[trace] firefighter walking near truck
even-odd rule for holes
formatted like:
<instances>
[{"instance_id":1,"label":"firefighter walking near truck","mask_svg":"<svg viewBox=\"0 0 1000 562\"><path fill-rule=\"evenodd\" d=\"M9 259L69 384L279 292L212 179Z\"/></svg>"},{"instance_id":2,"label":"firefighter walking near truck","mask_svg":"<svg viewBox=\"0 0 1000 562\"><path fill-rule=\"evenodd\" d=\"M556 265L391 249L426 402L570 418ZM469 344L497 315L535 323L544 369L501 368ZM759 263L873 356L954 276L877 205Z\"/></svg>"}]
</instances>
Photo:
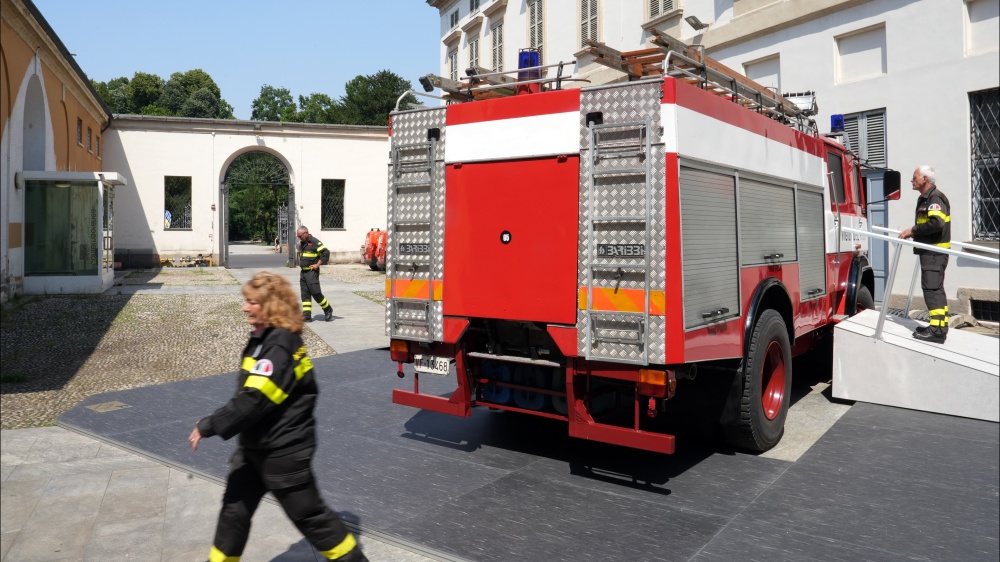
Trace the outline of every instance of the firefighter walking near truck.
<instances>
[{"instance_id":1,"label":"firefighter walking near truck","mask_svg":"<svg viewBox=\"0 0 1000 562\"><path fill-rule=\"evenodd\" d=\"M916 242L932 245L946 249L950 248L950 204L948 198L936 186L936 172L932 167L926 165L918 167L914 172L911 181L913 189L920 192L916 207L915 225L901 232L898 237L905 239L911 238ZM913 333L913 338L933 343L945 343L948 330L948 310L947 299L943 284L946 269L949 259L948 255L920 248L914 248L914 253L918 255L921 268L921 286L925 302L929 312L930 323L928 327L918 327Z\"/></svg>"},{"instance_id":2,"label":"firefighter walking near truck","mask_svg":"<svg viewBox=\"0 0 1000 562\"><path fill-rule=\"evenodd\" d=\"M332 307L322 293L320 285L320 266L329 263L329 251L321 241L310 235L307 227L301 226L297 231L297 236L300 241L300 264L301 268L300 281L303 321L312 322L312 300L315 299L325 314L325 321L332 321L333 317Z\"/></svg>"},{"instance_id":3,"label":"firefighter walking near truck","mask_svg":"<svg viewBox=\"0 0 1000 562\"><path fill-rule=\"evenodd\" d=\"M262 270L244 285L242 291L245 300L242 308L253 330L243 352L236 393L226 404L198 422L189 437L189 446L196 452L201 439L217 435L227 440L239 434L239 446L232 457L214 540L209 555L209 562L239 561L248 540L252 518L265 493L270 492L295 525L324 558L344 562L367 562L354 536L348 531L340 517L322 500L310 466L317 443L314 413L318 392L314 371L302 339L303 323L299 316L293 288L285 278Z\"/></svg>"}]
</instances>

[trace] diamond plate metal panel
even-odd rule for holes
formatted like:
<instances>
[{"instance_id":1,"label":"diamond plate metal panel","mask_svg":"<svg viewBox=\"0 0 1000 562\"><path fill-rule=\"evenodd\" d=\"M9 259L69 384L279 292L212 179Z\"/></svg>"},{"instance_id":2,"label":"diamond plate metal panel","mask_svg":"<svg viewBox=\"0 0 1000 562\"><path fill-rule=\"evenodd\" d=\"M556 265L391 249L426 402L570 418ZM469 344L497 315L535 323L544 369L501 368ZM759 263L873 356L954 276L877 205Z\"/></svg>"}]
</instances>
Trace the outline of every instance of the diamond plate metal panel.
<instances>
[{"instance_id":1,"label":"diamond plate metal panel","mask_svg":"<svg viewBox=\"0 0 1000 562\"><path fill-rule=\"evenodd\" d=\"M581 88L581 150L589 148L589 133L586 120L588 113L602 112L604 124L642 121L652 117L656 126L652 130L652 144L661 143L662 128L659 117L662 93L662 82L648 82L637 84L625 84L608 87Z\"/></svg>"},{"instance_id":2,"label":"diamond plate metal panel","mask_svg":"<svg viewBox=\"0 0 1000 562\"><path fill-rule=\"evenodd\" d=\"M643 288L647 274L641 269L624 270L621 277L617 279L617 268L601 268L602 264L629 263L629 258L591 257L588 236L588 223L592 217L642 216L646 210L645 175L625 172L646 166L642 157L601 158L594 167L599 173L614 172L594 178L594 209L589 209L590 133L587 123L587 114L601 112L604 125L649 121L650 155L650 214L648 223L628 221L594 223L594 244L645 244L647 227L651 238L645 251L649 254L648 291L665 290L665 151L661 143L660 100L661 94L659 82L581 90L581 125L580 224L578 256L578 285L586 288L588 281L588 271L594 268L593 281L595 287ZM586 354L587 337L626 339L634 335L637 322L641 323L642 315L602 312L590 312L595 326L590 325L587 310L579 310L577 319L578 335L578 354ZM649 363L665 363L665 325L663 316L649 316L649 325L643 328ZM598 342L591 345L591 355L626 362L639 362L642 358L642 346L637 344ZM638 141L633 128L617 130L610 127L602 129L602 145L619 141L625 143ZM630 258L639 266L643 259Z\"/></svg>"},{"instance_id":3,"label":"diamond plate metal panel","mask_svg":"<svg viewBox=\"0 0 1000 562\"><path fill-rule=\"evenodd\" d=\"M433 281L443 281L444 180L445 120L446 107L398 112L392 115L392 131L388 177L387 279L428 280L433 287ZM443 336L442 306L440 301L390 299L386 308L385 326L386 334L392 337L417 340L441 340ZM430 244L430 254L399 255L399 244ZM431 142L428 135L431 129L438 129L438 140ZM397 321L393 327L394 314Z\"/></svg>"}]
</instances>

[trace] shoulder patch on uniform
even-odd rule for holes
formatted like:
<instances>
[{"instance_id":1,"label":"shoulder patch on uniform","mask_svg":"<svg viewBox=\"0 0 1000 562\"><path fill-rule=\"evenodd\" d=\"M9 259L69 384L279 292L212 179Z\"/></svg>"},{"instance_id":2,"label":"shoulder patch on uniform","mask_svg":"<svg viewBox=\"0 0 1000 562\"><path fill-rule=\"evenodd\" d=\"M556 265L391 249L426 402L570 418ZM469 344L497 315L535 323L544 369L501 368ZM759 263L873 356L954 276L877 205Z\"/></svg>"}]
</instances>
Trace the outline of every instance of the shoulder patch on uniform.
<instances>
[{"instance_id":1,"label":"shoulder patch on uniform","mask_svg":"<svg viewBox=\"0 0 1000 562\"><path fill-rule=\"evenodd\" d=\"M261 359L256 362L249 372L255 374L270 377L273 371L273 364L270 360L266 359Z\"/></svg>"},{"instance_id":2,"label":"shoulder patch on uniform","mask_svg":"<svg viewBox=\"0 0 1000 562\"><path fill-rule=\"evenodd\" d=\"M940 205L935 203L936 204L931 204L928 208L928 210L940 210L942 209Z\"/></svg>"}]
</instances>

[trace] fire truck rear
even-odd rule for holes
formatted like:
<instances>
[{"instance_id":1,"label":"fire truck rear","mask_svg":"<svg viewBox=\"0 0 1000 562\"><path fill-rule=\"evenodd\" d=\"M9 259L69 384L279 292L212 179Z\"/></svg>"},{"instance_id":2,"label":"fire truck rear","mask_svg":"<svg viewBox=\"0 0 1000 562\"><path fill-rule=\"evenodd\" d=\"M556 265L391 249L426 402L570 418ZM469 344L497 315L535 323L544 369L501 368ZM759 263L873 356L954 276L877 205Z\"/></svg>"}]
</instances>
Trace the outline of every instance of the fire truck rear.
<instances>
[{"instance_id":1,"label":"fire truck rear","mask_svg":"<svg viewBox=\"0 0 1000 562\"><path fill-rule=\"evenodd\" d=\"M813 132L805 114L789 117L780 98L770 107L735 87L723 92L689 76L699 68L694 60L687 68L625 83L572 89L520 88L521 96L470 96L468 102L393 113L391 120L391 161L389 167L386 328L394 362L414 364L414 389L395 389L393 402L466 418L476 406L565 420L570 436L665 453L675 452L675 435L657 431L653 421L701 365L733 364L737 372L722 415L727 440L741 448L763 452L780 441L789 405L793 356L812 348L837 320L873 304L866 241L841 235L840 226L866 227L858 161L841 143ZM446 373L454 366L458 386L449 398L419 392L419 377Z\"/></svg>"}]
</instances>

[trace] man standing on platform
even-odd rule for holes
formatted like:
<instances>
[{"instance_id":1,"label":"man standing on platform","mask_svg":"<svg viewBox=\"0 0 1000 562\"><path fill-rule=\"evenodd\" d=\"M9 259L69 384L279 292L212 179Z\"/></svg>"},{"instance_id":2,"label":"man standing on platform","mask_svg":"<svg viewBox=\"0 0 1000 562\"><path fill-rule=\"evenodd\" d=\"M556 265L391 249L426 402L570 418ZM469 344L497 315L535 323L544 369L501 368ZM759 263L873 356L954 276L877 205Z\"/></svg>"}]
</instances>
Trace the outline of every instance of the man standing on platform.
<instances>
[{"instance_id":1,"label":"man standing on platform","mask_svg":"<svg viewBox=\"0 0 1000 562\"><path fill-rule=\"evenodd\" d=\"M936 186L936 172L932 167L925 165L919 167L914 171L911 182L914 190L921 192L917 202L915 225L901 232L899 238L906 239L911 238L916 242L935 246L950 250L950 204L948 199ZM930 323L929 327L918 327L913 333L913 338L933 343L945 343L948 330L948 307L946 294L943 285L945 272L949 259L948 255L921 248L914 248L914 253L918 255L921 268L921 286L925 303L929 311Z\"/></svg>"},{"instance_id":2,"label":"man standing on platform","mask_svg":"<svg viewBox=\"0 0 1000 562\"><path fill-rule=\"evenodd\" d=\"M325 321L330 322L333 318L332 307L322 293L319 280L320 266L329 263L329 251L321 241L310 235L307 227L301 225L296 232L300 242L300 264L301 268L300 281L300 286L302 302L302 312L304 321L311 322L312 301L314 298L325 313Z\"/></svg>"}]
</instances>

